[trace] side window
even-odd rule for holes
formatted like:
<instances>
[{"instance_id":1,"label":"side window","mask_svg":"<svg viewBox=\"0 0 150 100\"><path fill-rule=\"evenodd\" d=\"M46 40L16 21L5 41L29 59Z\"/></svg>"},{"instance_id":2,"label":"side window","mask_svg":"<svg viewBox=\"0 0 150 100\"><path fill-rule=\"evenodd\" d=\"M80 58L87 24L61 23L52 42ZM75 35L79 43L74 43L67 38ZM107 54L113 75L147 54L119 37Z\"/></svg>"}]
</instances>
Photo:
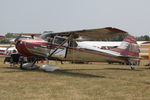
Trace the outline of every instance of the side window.
<instances>
[{"instance_id":1,"label":"side window","mask_svg":"<svg viewBox=\"0 0 150 100\"><path fill-rule=\"evenodd\" d=\"M67 39L60 37L55 37L54 42L52 43L56 44L60 44Z\"/></svg>"},{"instance_id":2,"label":"side window","mask_svg":"<svg viewBox=\"0 0 150 100\"><path fill-rule=\"evenodd\" d=\"M54 37L53 44L57 44L60 45L62 42L66 40L66 38L60 37L59 36ZM68 46L68 43L69 43L69 47L77 47L79 45L76 43L76 41L73 42L73 41L70 41L64 44L64 46ZM73 44L74 43L74 44Z\"/></svg>"},{"instance_id":3,"label":"side window","mask_svg":"<svg viewBox=\"0 0 150 100\"><path fill-rule=\"evenodd\" d=\"M51 37L47 38L47 41L50 43L52 43L54 38L49 38Z\"/></svg>"},{"instance_id":4,"label":"side window","mask_svg":"<svg viewBox=\"0 0 150 100\"><path fill-rule=\"evenodd\" d=\"M70 41L69 46L72 47L77 47L78 45L75 40L74 42L72 41ZM74 43L74 44L73 45L73 43Z\"/></svg>"}]
</instances>

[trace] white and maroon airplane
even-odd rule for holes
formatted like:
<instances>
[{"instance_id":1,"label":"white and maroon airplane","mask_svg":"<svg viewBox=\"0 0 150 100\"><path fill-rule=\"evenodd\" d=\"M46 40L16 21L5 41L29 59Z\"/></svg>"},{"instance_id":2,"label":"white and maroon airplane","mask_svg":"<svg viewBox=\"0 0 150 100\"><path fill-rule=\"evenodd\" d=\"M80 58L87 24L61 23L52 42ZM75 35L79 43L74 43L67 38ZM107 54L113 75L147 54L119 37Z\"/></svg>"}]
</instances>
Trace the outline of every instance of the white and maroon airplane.
<instances>
[{"instance_id":1,"label":"white and maroon airplane","mask_svg":"<svg viewBox=\"0 0 150 100\"><path fill-rule=\"evenodd\" d=\"M39 59L46 59L47 63L47 64L42 66L42 69L46 71L53 71L59 69L59 67L53 66L49 64L48 60L51 59L55 59L69 61L75 61L73 60L80 61L89 61L96 62L107 61L123 62L132 64L132 60L138 58L139 56L139 47L136 41L133 37L129 36L126 37L119 47L109 50L104 50L88 45L84 45L80 42L76 41L80 39L85 40L95 40L105 38L128 33L126 32L116 28L107 27L107 28L94 29L65 32L52 33L44 34L40 36L40 39L22 39L20 38L16 39L16 47L17 51L21 54L22 57L32 57L37 59L32 63L21 64L19 68L24 69L27 67L32 67L38 66L34 63ZM132 65L130 69L133 69Z\"/></svg>"},{"instance_id":2,"label":"white and maroon airplane","mask_svg":"<svg viewBox=\"0 0 150 100\"><path fill-rule=\"evenodd\" d=\"M14 51L16 54L17 50L15 47L7 48L0 47L0 57L10 57L12 53L13 55Z\"/></svg>"},{"instance_id":3,"label":"white and maroon airplane","mask_svg":"<svg viewBox=\"0 0 150 100\"><path fill-rule=\"evenodd\" d=\"M15 47L9 47L9 45L0 45L3 47L0 47L0 57L10 57L11 54L15 51L17 51ZM4 39L6 37L4 36L0 35L0 39ZM11 44L11 46L12 46L12 45Z\"/></svg>"},{"instance_id":4,"label":"white and maroon airplane","mask_svg":"<svg viewBox=\"0 0 150 100\"><path fill-rule=\"evenodd\" d=\"M17 52L17 50L14 46L13 47L11 43L10 46L6 44L1 44L0 47L0 57L4 57L2 58L6 57L10 57L13 52ZM5 36L0 35L0 40L5 38ZM10 41L13 42L15 41Z\"/></svg>"}]
</instances>

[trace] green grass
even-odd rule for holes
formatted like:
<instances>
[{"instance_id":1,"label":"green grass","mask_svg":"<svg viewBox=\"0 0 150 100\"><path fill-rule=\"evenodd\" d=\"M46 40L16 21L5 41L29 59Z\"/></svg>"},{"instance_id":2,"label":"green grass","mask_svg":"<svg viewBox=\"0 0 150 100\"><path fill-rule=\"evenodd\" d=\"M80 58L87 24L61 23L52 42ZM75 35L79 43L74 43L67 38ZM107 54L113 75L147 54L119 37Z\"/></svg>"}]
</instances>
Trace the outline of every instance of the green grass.
<instances>
[{"instance_id":1,"label":"green grass","mask_svg":"<svg viewBox=\"0 0 150 100\"><path fill-rule=\"evenodd\" d=\"M96 63L92 64L75 64L77 65L69 64L60 65L62 64L56 64L62 68L58 71L52 72L45 72L40 69L39 70L29 71L20 70L19 68L12 68L5 64L1 64L0 71L0 100L42 100L40 99L47 100L150 100L150 71L147 67L141 66L136 66L136 70L130 70L130 66L118 65L110 65L103 63Z\"/></svg>"}]
</instances>

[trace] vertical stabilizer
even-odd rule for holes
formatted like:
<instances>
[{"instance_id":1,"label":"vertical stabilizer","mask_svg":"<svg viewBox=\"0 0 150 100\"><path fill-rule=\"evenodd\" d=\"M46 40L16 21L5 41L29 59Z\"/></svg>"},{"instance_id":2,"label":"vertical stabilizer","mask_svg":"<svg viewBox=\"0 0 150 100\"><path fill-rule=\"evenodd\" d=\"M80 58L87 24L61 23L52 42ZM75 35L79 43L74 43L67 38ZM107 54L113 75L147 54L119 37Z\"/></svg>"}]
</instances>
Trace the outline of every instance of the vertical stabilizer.
<instances>
[{"instance_id":1,"label":"vertical stabilizer","mask_svg":"<svg viewBox=\"0 0 150 100\"><path fill-rule=\"evenodd\" d=\"M123 41L119 47L112 49L110 50L120 53L120 55L134 57L139 57L139 51L140 53L139 48L139 46L136 41L135 38L134 38L131 36L127 36Z\"/></svg>"}]
</instances>

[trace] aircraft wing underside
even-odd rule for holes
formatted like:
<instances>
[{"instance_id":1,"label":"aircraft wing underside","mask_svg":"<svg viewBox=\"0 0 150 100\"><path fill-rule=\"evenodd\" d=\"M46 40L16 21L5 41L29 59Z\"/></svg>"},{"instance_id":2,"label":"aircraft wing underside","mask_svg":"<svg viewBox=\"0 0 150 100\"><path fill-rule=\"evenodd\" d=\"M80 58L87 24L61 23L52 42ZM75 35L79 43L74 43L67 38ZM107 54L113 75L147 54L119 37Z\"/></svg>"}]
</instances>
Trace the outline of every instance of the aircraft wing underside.
<instances>
[{"instance_id":1,"label":"aircraft wing underside","mask_svg":"<svg viewBox=\"0 0 150 100\"><path fill-rule=\"evenodd\" d=\"M81 40L96 40L100 39L107 38L114 36L121 35L126 33L128 33L119 29L110 27L105 27L107 28L92 29L84 30L72 31L64 32L50 33L41 35L42 40L43 39L46 39L47 37L56 36L68 36L72 34L74 34L74 38Z\"/></svg>"}]
</instances>

